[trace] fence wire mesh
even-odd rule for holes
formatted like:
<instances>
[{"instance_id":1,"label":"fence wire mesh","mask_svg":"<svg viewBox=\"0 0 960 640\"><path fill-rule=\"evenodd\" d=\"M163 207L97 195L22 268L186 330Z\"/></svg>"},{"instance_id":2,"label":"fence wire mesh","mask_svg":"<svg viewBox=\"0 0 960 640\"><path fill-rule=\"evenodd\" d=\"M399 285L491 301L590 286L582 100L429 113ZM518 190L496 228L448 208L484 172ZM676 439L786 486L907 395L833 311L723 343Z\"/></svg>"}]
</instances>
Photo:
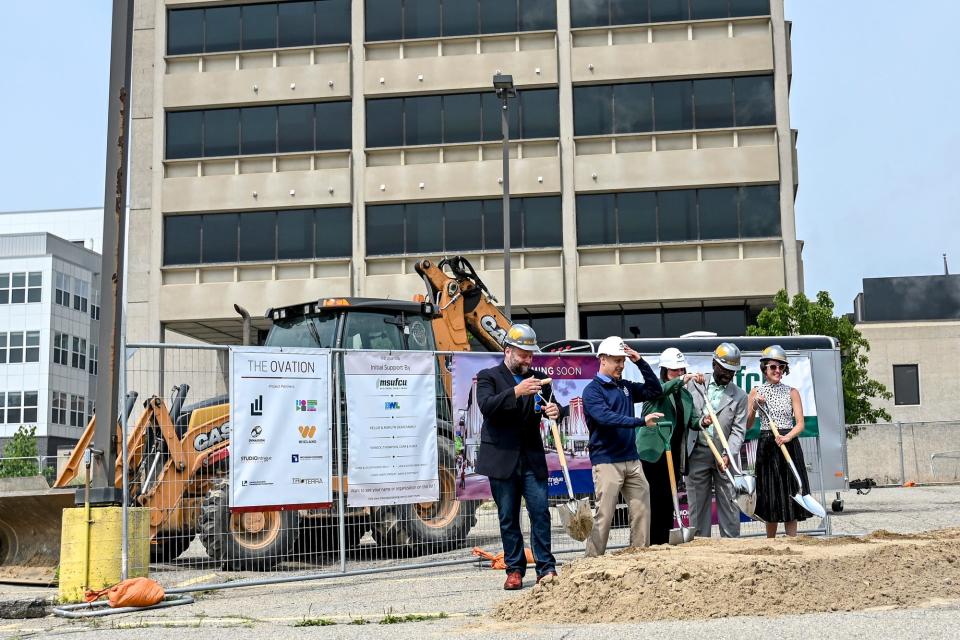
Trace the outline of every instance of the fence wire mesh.
<instances>
[{"instance_id":1,"label":"fence wire mesh","mask_svg":"<svg viewBox=\"0 0 960 640\"><path fill-rule=\"evenodd\" d=\"M235 513L230 510L229 469L229 440L240 433L254 435L255 426L230 424L229 393L229 348L209 345L128 345L124 390L140 394L124 425L127 443L127 504L150 509L149 539L137 539L134 527L130 530L129 548L148 545L152 576L166 587L196 590L217 586L304 579L358 572L382 571L476 561L471 551L476 546L495 554L501 550L497 510L491 499L457 500L457 484L464 472L465 448L455 420L460 416L438 372L436 398L440 499L433 502L358 508L345 505L349 444L341 350L334 350L329 374L335 398L330 429L333 445L333 502L325 508ZM556 508L551 508L551 545L556 554L582 554L585 545L566 536ZM607 549L627 546L629 539L627 510L622 506L615 518ZM815 437L802 440L812 486L820 468L819 446ZM568 456L585 456L585 444L573 436L564 441ZM827 522L814 517L801 523L801 533L824 532ZM763 535L763 522L743 522L741 535ZM755 443L745 446L744 467L752 468ZM130 553L129 573L147 569L136 564L137 554ZM529 547L529 520L522 510L522 530ZM553 438L544 437L549 454L553 453ZM438 364L448 354L437 353ZM567 498L551 498L554 505Z\"/></svg>"},{"instance_id":2,"label":"fence wire mesh","mask_svg":"<svg viewBox=\"0 0 960 640\"><path fill-rule=\"evenodd\" d=\"M957 439L960 434L960 421L939 421L935 422L909 422L856 425L858 431L847 443L849 478L854 479L872 478L878 485L900 485L910 482L921 484L936 483L952 483L960 481L960 446Z\"/></svg>"}]
</instances>

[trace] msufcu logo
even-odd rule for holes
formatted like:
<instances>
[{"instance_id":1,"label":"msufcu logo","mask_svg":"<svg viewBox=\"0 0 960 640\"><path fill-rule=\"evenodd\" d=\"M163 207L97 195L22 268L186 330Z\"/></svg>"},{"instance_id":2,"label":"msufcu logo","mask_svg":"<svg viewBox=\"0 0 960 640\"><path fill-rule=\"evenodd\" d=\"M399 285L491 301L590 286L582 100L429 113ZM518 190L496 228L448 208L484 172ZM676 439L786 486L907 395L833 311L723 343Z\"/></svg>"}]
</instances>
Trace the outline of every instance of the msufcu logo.
<instances>
[{"instance_id":1,"label":"msufcu logo","mask_svg":"<svg viewBox=\"0 0 960 640\"><path fill-rule=\"evenodd\" d=\"M408 387L408 380L403 378L396 377L394 378L378 378L376 388L379 390L406 390Z\"/></svg>"},{"instance_id":2,"label":"msufcu logo","mask_svg":"<svg viewBox=\"0 0 960 640\"><path fill-rule=\"evenodd\" d=\"M298 432L300 436L299 443L304 444L313 444L317 442L315 436L318 428L314 425L298 425Z\"/></svg>"}]
</instances>

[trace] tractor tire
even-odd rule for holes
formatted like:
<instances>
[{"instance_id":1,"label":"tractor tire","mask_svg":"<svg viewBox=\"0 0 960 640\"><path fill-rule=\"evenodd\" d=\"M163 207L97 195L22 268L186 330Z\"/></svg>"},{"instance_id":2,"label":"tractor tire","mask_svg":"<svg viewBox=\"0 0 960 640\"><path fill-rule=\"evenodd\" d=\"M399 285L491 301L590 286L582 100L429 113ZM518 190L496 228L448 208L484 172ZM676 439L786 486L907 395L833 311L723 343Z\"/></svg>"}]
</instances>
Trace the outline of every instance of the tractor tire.
<instances>
[{"instance_id":1,"label":"tractor tire","mask_svg":"<svg viewBox=\"0 0 960 640\"><path fill-rule=\"evenodd\" d=\"M477 501L457 501L456 496L455 456L453 442L444 436L439 436L438 441L440 500L436 502L415 504L392 505L379 508L375 511L372 534L377 543L379 555L404 556L421 555L441 552L465 546L468 534L477 521L476 513Z\"/></svg>"},{"instance_id":2,"label":"tractor tire","mask_svg":"<svg viewBox=\"0 0 960 640\"><path fill-rule=\"evenodd\" d=\"M334 518L320 520L315 523L313 518L301 518L301 529L298 544L301 552L309 554L318 554L339 552L339 522ZM369 521L365 519L348 519L345 525L346 548L348 553L353 553L359 549L361 540L370 527Z\"/></svg>"},{"instance_id":3,"label":"tractor tire","mask_svg":"<svg viewBox=\"0 0 960 640\"><path fill-rule=\"evenodd\" d=\"M160 564L169 563L175 560L186 551L195 536L195 531L180 531L168 532L158 532L155 538L151 541L150 552L150 561L154 564Z\"/></svg>"},{"instance_id":4,"label":"tractor tire","mask_svg":"<svg viewBox=\"0 0 960 640\"><path fill-rule=\"evenodd\" d=\"M299 532L299 515L297 511L270 511L231 514L229 502L229 480L223 477L207 494L202 502L199 528L200 538L210 558L221 563L226 569L261 571L271 570L295 551Z\"/></svg>"}]
</instances>

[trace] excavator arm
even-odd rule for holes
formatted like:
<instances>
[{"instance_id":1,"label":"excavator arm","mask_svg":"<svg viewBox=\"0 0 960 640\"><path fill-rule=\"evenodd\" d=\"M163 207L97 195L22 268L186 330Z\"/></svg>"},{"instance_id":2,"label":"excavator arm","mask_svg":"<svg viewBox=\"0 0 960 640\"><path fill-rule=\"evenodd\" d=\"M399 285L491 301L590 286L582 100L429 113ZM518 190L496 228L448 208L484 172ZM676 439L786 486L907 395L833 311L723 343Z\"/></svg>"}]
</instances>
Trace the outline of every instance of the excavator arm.
<instances>
[{"instance_id":1,"label":"excavator arm","mask_svg":"<svg viewBox=\"0 0 960 640\"><path fill-rule=\"evenodd\" d=\"M438 316L432 321L437 349L443 351L465 351L470 349L468 332L490 351L502 351L505 334L513 324L496 305L497 301L476 273L469 261L460 255L442 259L436 264L429 260L421 260L414 267L425 283L430 301L436 305Z\"/></svg>"}]
</instances>

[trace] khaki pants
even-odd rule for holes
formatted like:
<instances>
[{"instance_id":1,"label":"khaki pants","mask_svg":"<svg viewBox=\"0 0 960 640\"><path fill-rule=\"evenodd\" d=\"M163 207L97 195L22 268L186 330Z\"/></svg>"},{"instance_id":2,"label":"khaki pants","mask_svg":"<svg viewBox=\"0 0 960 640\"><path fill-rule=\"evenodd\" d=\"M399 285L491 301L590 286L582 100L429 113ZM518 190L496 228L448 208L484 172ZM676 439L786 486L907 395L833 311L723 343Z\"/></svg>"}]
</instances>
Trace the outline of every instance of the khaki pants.
<instances>
[{"instance_id":1,"label":"khaki pants","mask_svg":"<svg viewBox=\"0 0 960 640\"><path fill-rule=\"evenodd\" d=\"M644 547L649 545L650 510L649 487L640 460L594 465L592 471L597 508L592 531L586 542L586 557L604 555L618 499L618 494L622 493L628 505L630 524L630 546Z\"/></svg>"}]
</instances>

